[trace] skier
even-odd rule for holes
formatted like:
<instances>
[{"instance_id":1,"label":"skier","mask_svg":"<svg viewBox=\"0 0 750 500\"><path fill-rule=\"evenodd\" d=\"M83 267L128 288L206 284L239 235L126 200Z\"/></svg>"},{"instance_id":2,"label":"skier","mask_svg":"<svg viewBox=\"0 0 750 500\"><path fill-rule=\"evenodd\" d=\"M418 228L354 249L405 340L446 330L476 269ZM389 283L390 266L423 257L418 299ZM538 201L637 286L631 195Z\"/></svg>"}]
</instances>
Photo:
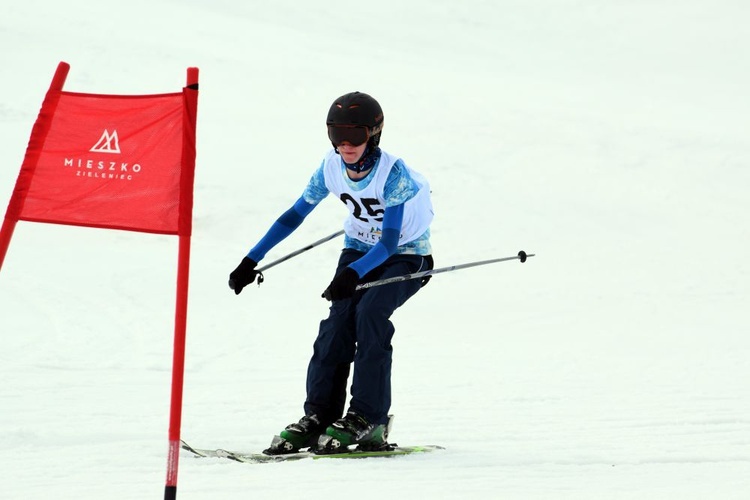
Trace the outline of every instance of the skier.
<instances>
[{"instance_id":1,"label":"skier","mask_svg":"<svg viewBox=\"0 0 750 500\"><path fill-rule=\"evenodd\" d=\"M383 449L387 447L388 412L391 404L392 337L395 331L390 319L392 313L425 285L429 278L410 280L354 291L359 283L433 269L429 227L433 217L429 185L424 177L406 165L401 159L379 148L384 119L380 104L367 93L353 92L336 98L327 115L328 136L333 146L311 178L303 193L293 206L281 215L230 275L229 285L237 295L258 276L257 266L269 250L294 231L320 202L332 192L351 212L344 225L345 238L335 275L321 296L332 302L328 318L321 321L307 373L305 415L297 422L287 426L264 453L274 454L295 452L303 448L325 453L324 446L345 448L356 443L362 449ZM347 382L352 362L354 367L349 406L344 415Z\"/></svg>"}]
</instances>

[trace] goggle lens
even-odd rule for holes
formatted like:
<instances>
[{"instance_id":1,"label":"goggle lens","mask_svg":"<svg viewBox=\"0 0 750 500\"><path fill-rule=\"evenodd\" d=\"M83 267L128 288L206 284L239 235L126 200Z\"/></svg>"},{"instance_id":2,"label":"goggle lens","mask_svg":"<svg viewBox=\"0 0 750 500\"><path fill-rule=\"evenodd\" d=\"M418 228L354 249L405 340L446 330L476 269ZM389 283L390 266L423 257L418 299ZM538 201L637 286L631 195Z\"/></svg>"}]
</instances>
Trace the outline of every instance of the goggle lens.
<instances>
[{"instance_id":1,"label":"goggle lens","mask_svg":"<svg viewBox=\"0 0 750 500\"><path fill-rule=\"evenodd\" d=\"M328 134L329 138L334 145L339 146L342 142L347 142L354 146L359 146L369 140L369 130L365 127L356 126L352 127L338 126L328 125Z\"/></svg>"}]
</instances>

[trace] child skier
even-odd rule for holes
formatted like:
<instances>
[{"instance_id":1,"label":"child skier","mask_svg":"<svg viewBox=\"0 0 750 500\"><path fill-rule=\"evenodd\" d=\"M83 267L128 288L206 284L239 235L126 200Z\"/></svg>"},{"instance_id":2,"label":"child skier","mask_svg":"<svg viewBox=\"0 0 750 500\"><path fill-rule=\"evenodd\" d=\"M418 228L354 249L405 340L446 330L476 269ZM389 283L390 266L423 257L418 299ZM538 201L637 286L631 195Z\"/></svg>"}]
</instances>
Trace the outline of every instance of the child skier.
<instances>
[{"instance_id":1,"label":"child skier","mask_svg":"<svg viewBox=\"0 0 750 500\"><path fill-rule=\"evenodd\" d=\"M327 118L328 136L333 146L311 178L302 195L291 208L281 215L230 275L229 285L237 295L258 276L257 267L268 251L294 231L320 202L332 192L351 212L344 225L345 238L335 274L322 296L331 302L329 317L322 321L307 372L305 414L298 422L289 425L273 441L268 454L290 453L309 447L314 451L323 452L355 444L364 449L386 448L388 413L391 403L392 338L395 331L390 316L430 279L403 281L355 291L359 283L433 269L429 228L433 215L429 186L424 177L406 165L401 159L382 150L379 146L384 120L382 109L375 99L365 93L353 92L337 98L330 107ZM345 415L347 379L353 362L353 373L350 402Z\"/></svg>"}]
</instances>

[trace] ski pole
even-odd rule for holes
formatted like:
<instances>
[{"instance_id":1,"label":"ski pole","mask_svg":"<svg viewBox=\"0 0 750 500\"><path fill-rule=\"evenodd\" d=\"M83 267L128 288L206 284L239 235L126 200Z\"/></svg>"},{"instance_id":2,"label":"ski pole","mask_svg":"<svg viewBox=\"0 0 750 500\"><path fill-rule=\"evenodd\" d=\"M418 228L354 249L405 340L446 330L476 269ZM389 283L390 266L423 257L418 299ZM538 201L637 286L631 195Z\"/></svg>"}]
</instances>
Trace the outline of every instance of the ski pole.
<instances>
[{"instance_id":1,"label":"ski pole","mask_svg":"<svg viewBox=\"0 0 750 500\"><path fill-rule=\"evenodd\" d=\"M357 285L356 290L366 289L391 283L420 278L440 273L447 272L504 261L516 260L517 258L523 264L528 257L532 257L536 254L529 254L520 250L517 256L492 259L456 265L393 277L382 279Z\"/></svg>"},{"instance_id":2,"label":"ski pole","mask_svg":"<svg viewBox=\"0 0 750 500\"><path fill-rule=\"evenodd\" d=\"M331 240L345 233L343 229L330 235L320 239L306 246L257 269L258 275L257 282L259 286L264 280L262 272L267 270L298 255L307 251L321 244ZM234 288L230 282L230 287Z\"/></svg>"}]
</instances>

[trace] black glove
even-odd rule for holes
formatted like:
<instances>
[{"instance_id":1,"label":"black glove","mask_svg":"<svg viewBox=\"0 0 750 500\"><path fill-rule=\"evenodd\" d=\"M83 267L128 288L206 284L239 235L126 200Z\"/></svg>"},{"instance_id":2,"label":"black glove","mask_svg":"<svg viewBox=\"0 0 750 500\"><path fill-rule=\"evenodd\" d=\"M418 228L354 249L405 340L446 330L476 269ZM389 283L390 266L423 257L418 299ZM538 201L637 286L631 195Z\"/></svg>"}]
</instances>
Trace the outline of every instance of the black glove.
<instances>
[{"instance_id":1,"label":"black glove","mask_svg":"<svg viewBox=\"0 0 750 500\"><path fill-rule=\"evenodd\" d=\"M360 279L356 271L349 267L345 267L339 274L337 274L321 296L329 301L334 301L349 298L353 296L359 280Z\"/></svg>"},{"instance_id":2,"label":"black glove","mask_svg":"<svg viewBox=\"0 0 750 500\"><path fill-rule=\"evenodd\" d=\"M424 256L425 261L426 259L428 265L426 270L430 270L434 269L434 261L432 255L430 255ZM424 287L431 279L433 275L431 274L423 277L422 276L421 283L421 287Z\"/></svg>"},{"instance_id":3,"label":"black glove","mask_svg":"<svg viewBox=\"0 0 750 500\"><path fill-rule=\"evenodd\" d=\"M234 290L236 295L240 294L243 288L249 284L254 282L259 273L262 278L262 274L255 270L258 264L258 263L245 256L239 265L229 276L229 287Z\"/></svg>"}]
</instances>

